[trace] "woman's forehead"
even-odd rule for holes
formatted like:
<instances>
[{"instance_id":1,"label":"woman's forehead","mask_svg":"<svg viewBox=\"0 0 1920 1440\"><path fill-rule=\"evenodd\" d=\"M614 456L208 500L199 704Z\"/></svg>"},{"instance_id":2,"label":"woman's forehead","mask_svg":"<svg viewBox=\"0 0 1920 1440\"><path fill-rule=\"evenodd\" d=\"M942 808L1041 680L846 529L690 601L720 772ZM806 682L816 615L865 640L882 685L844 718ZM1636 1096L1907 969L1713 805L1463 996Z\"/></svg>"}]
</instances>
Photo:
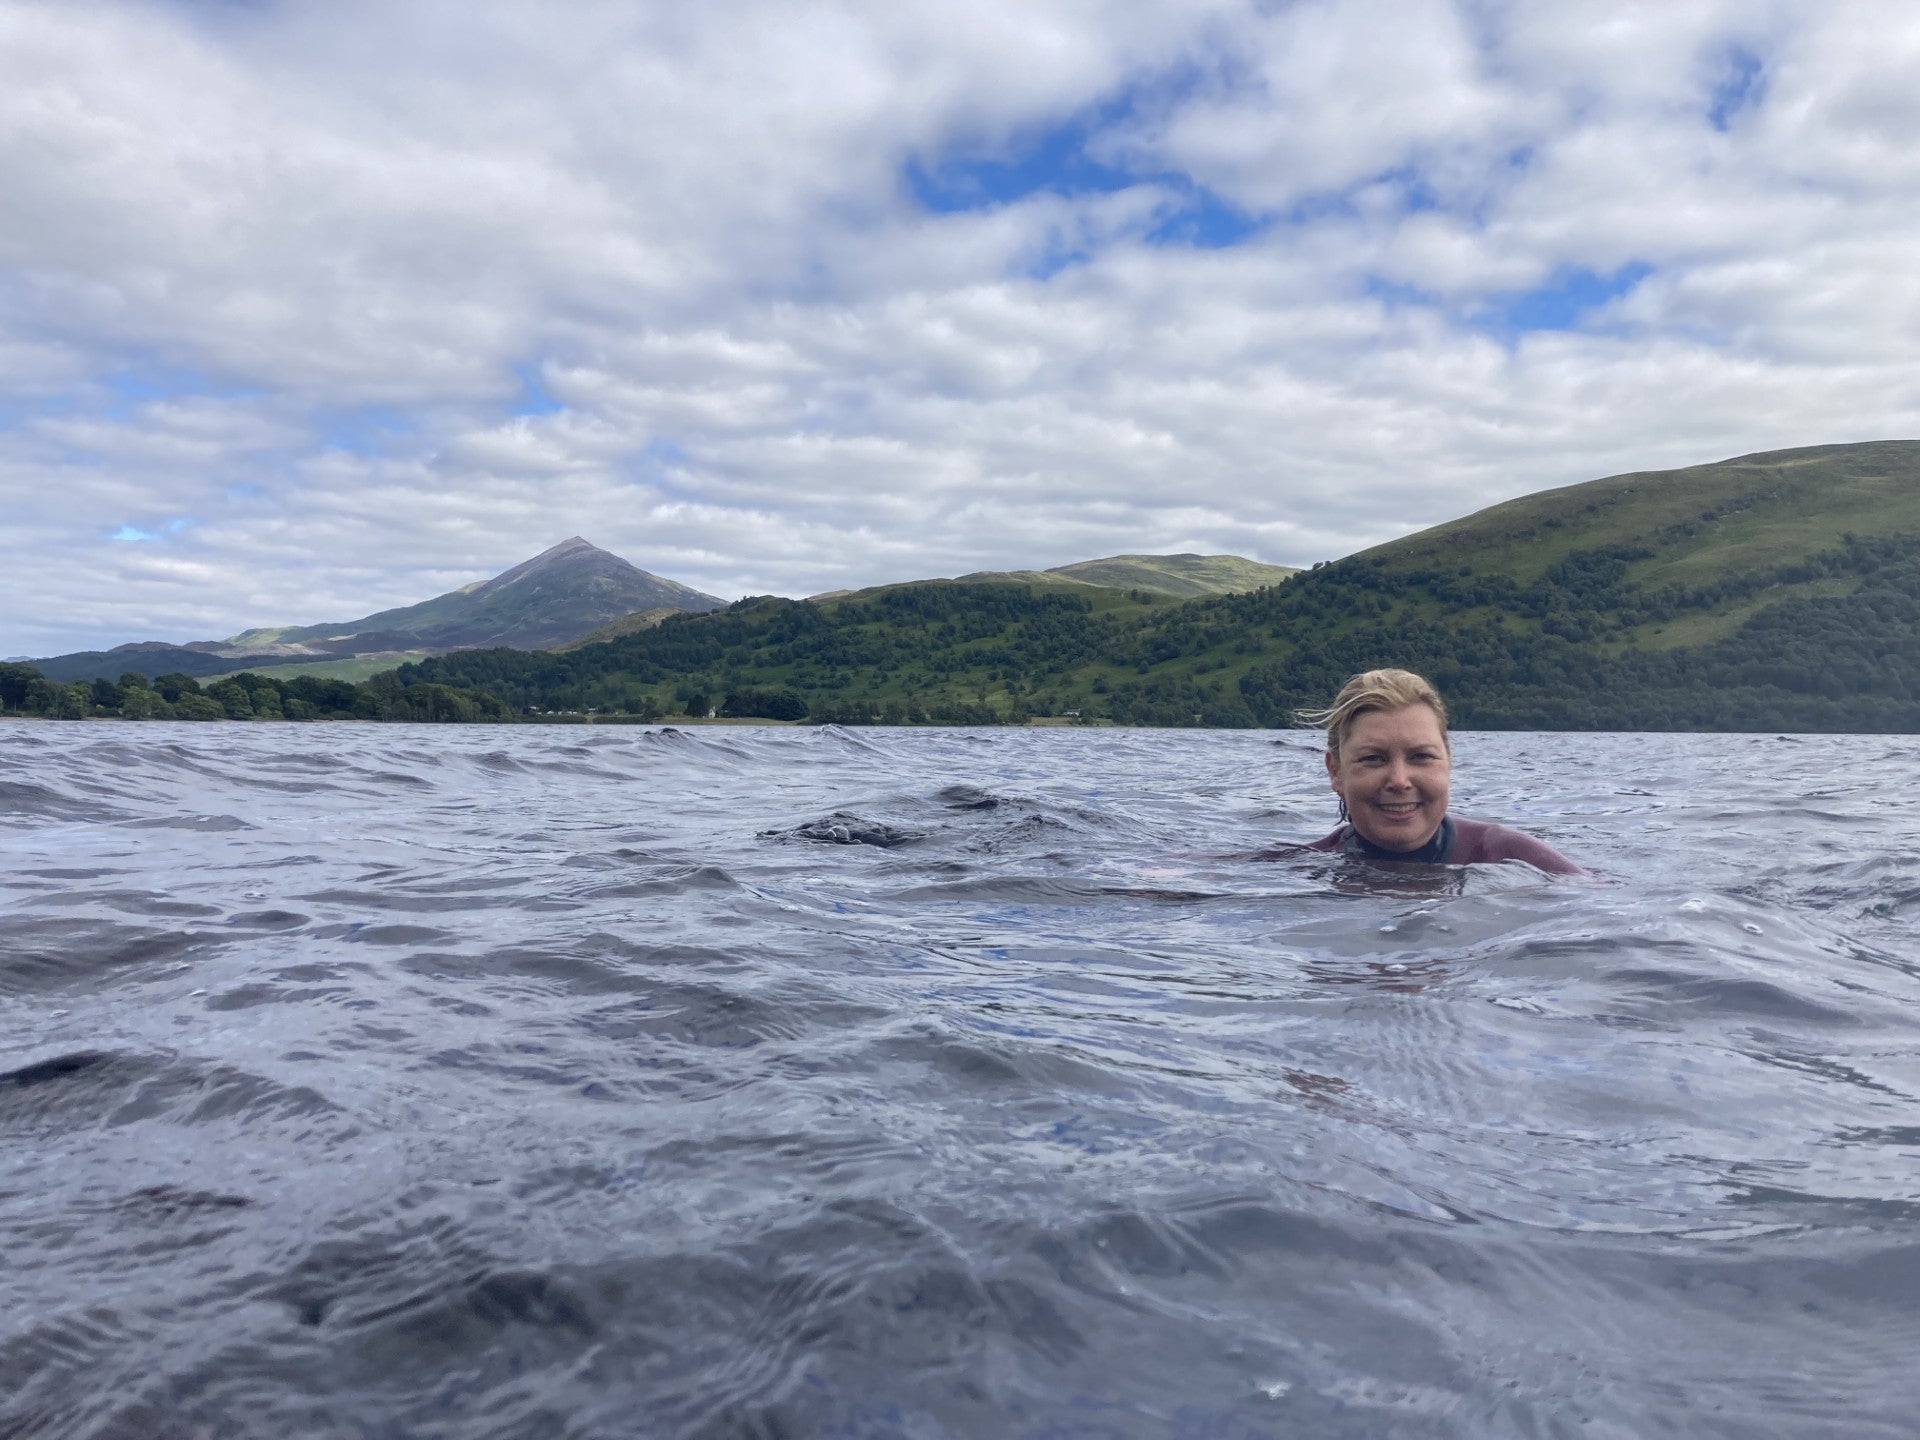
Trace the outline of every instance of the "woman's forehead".
<instances>
[{"instance_id":1,"label":"woman's forehead","mask_svg":"<svg viewBox=\"0 0 1920 1440\"><path fill-rule=\"evenodd\" d=\"M1405 744L1436 743L1445 746L1446 738L1437 713L1426 703L1417 703L1394 709L1369 709L1356 714L1347 727L1346 738L1348 743L1385 743L1391 741Z\"/></svg>"}]
</instances>

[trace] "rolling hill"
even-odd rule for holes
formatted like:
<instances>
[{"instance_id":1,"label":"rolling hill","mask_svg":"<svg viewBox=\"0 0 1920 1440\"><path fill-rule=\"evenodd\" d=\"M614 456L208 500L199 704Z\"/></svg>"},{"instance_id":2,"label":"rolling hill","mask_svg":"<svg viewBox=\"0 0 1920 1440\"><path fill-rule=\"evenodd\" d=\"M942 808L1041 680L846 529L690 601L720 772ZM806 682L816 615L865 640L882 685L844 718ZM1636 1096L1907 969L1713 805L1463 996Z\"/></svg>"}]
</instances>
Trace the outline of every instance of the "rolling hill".
<instances>
[{"instance_id":1,"label":"rolling hill","mask_svg":"<svg viewBox=\"0 0 1920 1440\"><path fill-rule=\"evenodd\" d=\"M1379 664L1408 664L1442 683L1463 726L1570 728L1920 729L1920 442L1896 441L1773 452L1684 469L1617 476L1528 496L1299 574L1280 585L1177 602L1162 594L1097 587L1057 575L920 582L800 603L765 597L554 657L476 650L402 669L401 682L483 687L513 706L672 710L689 697L790 689L820 718L1077 715L1146 724L1287 725L1296 707L1323 701L1350 672Z\"/></svg>"},{"instance_id":2,"label":"rolling hill","mask_svg":"<svg viewBox=\"0 0 1920 1440\"><path fill-rule=\"evenodd\" d=\"M757 596L706 614L633 615L566 652L475 646L404 665L357 686L341 679L241 677L177 701L203 712L453 719L589 711L643 717L692 711L867 723L1003 723L1041 717L1151 725L1286 726L1299 706L1323 702L1350 672L1392 663L1427 672L1443 687L1461 727L1920 732L1920 442L1889 441L1772 452L1675 470L1622 475L1526 496L1258 588L1181 599L1142 585L1116 587L1057 572L916 582L800 601ZM112 684L96 684L91 699L13 665L0 667L0 702L35 713L117 713Z\"/></svg>"},{"instance_id":3,"label":"rolling hill","mask_svg":"<svg viewBox=\"0 0 1920 1440\"><path fill-rule=\"evenodd\" d=\"M1143 590L1184 600L1211 594L1242 593L1277 584L1299 572L1296 568L1270 565L1233 555L1204 555L1186 553L1167 555L1124 555L1067 564L1040 571L976 572L958 577L961 581L1074 582L1106 588Z\"/></svg>"}]
</instances>

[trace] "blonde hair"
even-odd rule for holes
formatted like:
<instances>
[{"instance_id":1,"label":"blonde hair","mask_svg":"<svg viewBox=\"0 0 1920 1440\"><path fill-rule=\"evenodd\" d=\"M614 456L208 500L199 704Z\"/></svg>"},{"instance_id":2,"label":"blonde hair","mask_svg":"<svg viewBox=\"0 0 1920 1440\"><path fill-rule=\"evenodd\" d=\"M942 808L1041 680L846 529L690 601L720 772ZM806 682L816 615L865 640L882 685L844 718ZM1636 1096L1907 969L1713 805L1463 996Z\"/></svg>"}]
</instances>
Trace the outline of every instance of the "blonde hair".
<instances>
[{"instance_id":1,"label":"blonde hair","mask_svg":"<svg viewBox=\"0 0 1920 1440\"><path fill-rule=\"evenodd\" d=\"M1350 678L1341 688L1330 707L1296 711L1296 718L1301 724L1325 729L1328 753L1337 764L1342 745L1360 715L1377 711L1396 711L1415 705L1426 704L1436 714L1444 743L1448 744L1448 713L1444 702L1432 683L1408 670L1388 668L1365 671Z\"/></svg>"}]
</instances>

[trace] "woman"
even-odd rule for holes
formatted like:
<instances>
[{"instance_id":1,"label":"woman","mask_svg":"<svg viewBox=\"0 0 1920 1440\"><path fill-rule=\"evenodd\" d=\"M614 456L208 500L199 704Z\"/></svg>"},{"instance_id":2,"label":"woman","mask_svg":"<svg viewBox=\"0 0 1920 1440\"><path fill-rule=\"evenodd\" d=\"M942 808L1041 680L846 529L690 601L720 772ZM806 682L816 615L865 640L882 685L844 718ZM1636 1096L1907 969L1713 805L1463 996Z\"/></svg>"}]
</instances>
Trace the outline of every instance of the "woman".
<instances>
[{"instance_id":1,"label":"woman","mask_svg":"<svg viewBox=\"0 0 1920 1440\"><path fill-rule=\"evenodd\" d=\"M1552 874L1578 874L1581 869L1539 840L1509 828L1448 815L1451 758L1445 704L1429 681L1403 669L1379 669L1356 675L1344 685L1329 708L1301 713L1300 719L1327 731L1326 765L1333 789L1341 800L1342 827L1306 848L1385 860L1451 864L1520 860Z\"/></svg>"}]
</instances>

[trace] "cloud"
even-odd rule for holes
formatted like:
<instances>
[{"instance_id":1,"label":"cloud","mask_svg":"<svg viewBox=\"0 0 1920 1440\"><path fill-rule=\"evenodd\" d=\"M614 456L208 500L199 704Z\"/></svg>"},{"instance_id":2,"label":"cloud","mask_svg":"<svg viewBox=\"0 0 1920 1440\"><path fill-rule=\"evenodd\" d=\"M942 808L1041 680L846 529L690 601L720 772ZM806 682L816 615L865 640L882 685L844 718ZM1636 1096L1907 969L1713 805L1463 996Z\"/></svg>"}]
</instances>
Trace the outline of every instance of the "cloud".
<instances>
[{"instance_id":1,"label":"cloud","mask_svg":"<svg viewBox=\"0 0 1920 1440\"><path fill-rule=\"evenodd\" d=\"M1909 259L1920 216L1920 18L1895 4L1522 5L1516 0L1215 0L1177 8L1127 0L826 6L408 0L222 5L15 0L0 25L0 519L11 542L0 578L0 651L41 653L148 636L207 638L253 624L345 618L480 579L573 532L714 594L791 593L1134 551L1199 548L1309 564L1540 486L1772 447L1920 432L1920 285Z\"/></svg>"}]
</instances>

